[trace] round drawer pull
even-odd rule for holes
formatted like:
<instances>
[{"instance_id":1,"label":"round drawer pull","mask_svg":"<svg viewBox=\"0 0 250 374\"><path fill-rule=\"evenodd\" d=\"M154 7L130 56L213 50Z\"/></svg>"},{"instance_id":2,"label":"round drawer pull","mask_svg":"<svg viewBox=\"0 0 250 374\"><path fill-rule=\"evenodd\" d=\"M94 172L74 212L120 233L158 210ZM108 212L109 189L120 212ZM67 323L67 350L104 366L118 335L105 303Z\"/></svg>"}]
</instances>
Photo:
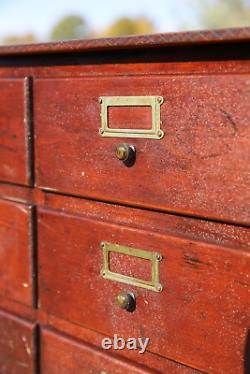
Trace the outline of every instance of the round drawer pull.
<instances>
[{"instance_id":1,"label":"round drawer pull","mask_svg":"<svg viewBox=\"0 0 250 374\"><path fill-rule=\"evenodd\" d=\"M135 295L131 292L123 292L119 293L116 299L116 304L122 309L126 310L130 312L134 311L136 306L136 302Z\"/></svg>"},{"instance_id":2,"label":"round drawer pull","mask_svg":"<svg viewBox=\"0 0 250 374\"><path fill-rule=\"evenodd\" d=\"M124 143L122 144L117 145L116 150L116 157L121 161L127 166L132 166L134 163L135 161L136 151L135 146Z\"/></svg>"}]
</instances>

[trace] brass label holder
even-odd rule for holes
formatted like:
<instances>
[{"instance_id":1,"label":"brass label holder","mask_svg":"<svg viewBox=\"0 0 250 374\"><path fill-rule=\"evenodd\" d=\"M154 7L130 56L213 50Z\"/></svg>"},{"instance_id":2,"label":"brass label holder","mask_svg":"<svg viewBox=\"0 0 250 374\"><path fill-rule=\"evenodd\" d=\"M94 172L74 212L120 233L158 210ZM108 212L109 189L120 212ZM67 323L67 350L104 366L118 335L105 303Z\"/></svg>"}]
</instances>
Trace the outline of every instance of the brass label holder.
<instances>
[{"instance_id":1,"label":"brass label holder","mask_svg":"<svg viewBox=\"0 0 250 374\"><path fill-rule=\"evenodd\" d=\"M127 284L134 286L141 287L153 291L157 292L161 292L163 289L159 279L159 264L162 259L162 255L157 252L152 252L130 247L123 246L106 242L101 242L100 246L103 252L103 266L101 272L103 278ZM151 261L151 280L148 281L143 279L135 278L114 272L110 271L110 252L119 253Z\"/></svg>"},{"instance_id":2,"label":"brass label holder","mask_svg":"<svg viewBox=\"0 0 250 374\"><path fill-rule=\"evenodd\" d=\"M103 96L99 98L99 102L101 105L101 127L99 130L99 134L104 137L120 137L135 138L158 139L163 139L164 133L161 128L160 107L164 100L162 96ZM133 129L115 128L111 128L109 124L108 113L108 108L111 107L127 107L125 106L151 107L152 111L152 125L151 129Z\"/></svg>"}]
</instances>

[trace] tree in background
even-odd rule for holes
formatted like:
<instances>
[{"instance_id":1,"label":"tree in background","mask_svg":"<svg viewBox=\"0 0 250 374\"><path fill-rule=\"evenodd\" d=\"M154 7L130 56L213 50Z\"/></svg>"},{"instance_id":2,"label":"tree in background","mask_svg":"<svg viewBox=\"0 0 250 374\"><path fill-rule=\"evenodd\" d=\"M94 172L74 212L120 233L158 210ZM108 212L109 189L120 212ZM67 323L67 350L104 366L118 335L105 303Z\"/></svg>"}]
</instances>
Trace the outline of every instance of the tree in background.
<instances>
[{"instance_id":1,"label":"tree in background","mask_svg":"<svg viewBox=\"0 0 250 374\"><path fill-rule=\"evenodd\" d=\"M19 35L12 34L5 36L3 40L3 44L18 44L35 43L37 40L35 34L30 32L30 33Z\"/></svg>"},{"instance_id":2,"label":"tree in background","mask_svg":"<svg viewBox=\"0 0 250 374\"><path fill-rule=\"evenodd\" d=\"M213 29L216 28L231 27L250 26L250 4L245 0L196 0L195 4L198 11L197 17L201 28L209 28Z\"/></svg>"},{"instance_id":3,"label":"tree in background","mask_svg":"<svg viewBox=\"0 0 250 374\"><path fill-rule=\"evenodd\" d=\"M100 36L110 37L114 36L131 35L142 34L146 34L153 33L155 30L153 23L146 17L140 16L142 17L135 18L123 17L117 20L103 32L102 32Z\"/></svg>"},{"instance_id":4,"label":"tree in background","mask_svg":"<svg viewBox=\"0 0 250 374\"><path fill-rule=\"evenodd\" d=\"M187 16L184 25L179 13L175 15L179 21L179 29L208 28L213 29L217 28L246 26L250 26L250 0L189 0L190 7L193 13L193 17L189 20ZM87 21L80 15L74 14L64 16L61 20L60 19L52 29L47 39L54 41L86 38L90 36L105 37L128 35L147 34L154 33L156 30L154 25L149 18L143 16L135 18L125 17L120 18L112 23L107 29L101 32L91 33ZM0 43L7 44L32 43L39 41L34 33L30 32L22 35L11 34L6 36Z\"/></svg>"},{"instance_id":5,"label":"tree in background","mask_svg":"<svg viewBox=\"0 0 250 374\"><path fill-rule=\"evenodd\" d=\"M70 15L63 17L53 28L50 34L50 39L55 41L58 40L66 40L84 38L89 35L89 29L87 24L84 18L78 15Z\"/></svg>"}]
</instances>

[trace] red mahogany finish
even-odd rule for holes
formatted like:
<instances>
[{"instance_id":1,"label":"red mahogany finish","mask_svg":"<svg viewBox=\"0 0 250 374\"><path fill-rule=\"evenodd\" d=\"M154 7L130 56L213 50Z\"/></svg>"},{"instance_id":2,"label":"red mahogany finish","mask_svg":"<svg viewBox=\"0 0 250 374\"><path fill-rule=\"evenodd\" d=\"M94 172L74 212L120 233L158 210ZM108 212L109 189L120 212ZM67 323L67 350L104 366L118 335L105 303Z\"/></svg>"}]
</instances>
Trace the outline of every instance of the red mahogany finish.
<instances>
[{"instance_id":1,"label":"red mahogany finish","mask_svg":"<svg viewBox=\"0 0 250 374\"><path fill-rule=\"evenodd\" d=\"M96 374L102 372L118 374L125 374L129 373L134 374L155 374L157 371L137 366L131 365L131 363L116 359L111 356L106 355L99 350L95 350L90 346L78 342L68 338L63 337L50 331L42 330L42 353L41 362L42 372L56 374L67 373L71 374L83 372Z\"/></svg>"},{"instance_id":2,"label":"red mahogany finish","mask_svg":"<svg viewBox=\"0 0 250 374\"><path fill-rule=\"evenodd\" d=\"M97 86L95 78L71 79L50 79L36 80L34 87L35 96L34 117L36 123L37 151L36 178L38 187L93 198L99 200L108 200L175 212L248 223L249 219L249 211L246 202L248 191L246 187L249 171L249 165L245 160L249 145L248 134L250 93L249 89L250 75L210 76L203 77L187 76L154 78L136 77L100 78ZM137 159L133 167L128 168L115 158L115 148L120 142L120 138L103 138L99 136L100 120L100 107L98 96L113 96L132 95L140 96L159 94L165 98L161 108L161 127L165 134L163 140L141 139L128 139L129 143L136 147ZM110 126L126 128L127 118L126 110L116 109L116 115L109 115ZM138 108L137 112L146 129L149 121L146 108ZM135 113L134 128L140 128ZM55 146L58 152L55 156Z\"/></svg>"},{"instance_id":3,"label":"red mahogany finish","mask_svg":"<svg viewBox=\"0 0 250 374\"><path fill-rule=\"evenodd\" d=\"M3 374L34 374L36 372L36 366L37 362L36 357L36 330L34 324L29 323L19 318L12 316L8 313L0 312L0 332L1 330L0 339L0 372Z\"/></svg>"},{"instance_id":4,"label":"red mahogany finish","mask_svg":"<svg viewBox=\"0 0 250 374\"><path fill-rule=\"evenodd\" d=\"M0 200L0 275L0 292L1 296L27 305L32 306L33 282L32 257L32 227L32 209L30 205L19 204L8 201Z\"/></svg>"},{"instance_id":5,"label":"red mahogany finish","mask_svg":"<svg viewBox=\"0 0 250 374\"><path fill-rule=\"evenodd\" d=\"M250 374L250 292L249 171L250 70L249 55L250 29L244 28L222 30L76 41L60 43L0 47L0 341L0 374L100 374L151 373L190 374L200 373ZM99 96L161 96L165 99L161 107L161 129L165 132L162 139L103 137L99 134L101 124ZM156 292L134 284L127 284L102 277L103 261L101 242L158 253L163 257L159 264L159 281L163 287L162 292ZM107 115L112 128L149 129L152 121L150 107L110 107ZM109 259L111 271L149 281L152 271L150 261L126 254L110 253ZM144 355L135 350L103 350L101 343L104 337L114 338L114 334L124 338L150 338ZM117 145L127 143L119 149L136 149L135 163L129 167L116 157ZM118 294L132 292L136 299L135 309L131 312L118 306L116 301Z\"/></svg>"},{"instance_id":6,"label":"red mahogany finish","mask_svg":"<svg viewBox=\"0 0 250 374\"><path fill-rule=\"evenodd\" d=\"M204 371L208 368L212 371L221 370L233 373L241 363L250 319L249 292L248 283L250 263L250 251L236 251L222 246L206 244L193 240L171 236L138 228L117 225L115 215L110 222L105 223L106 217L102 215L101 219L92 220L84 217L68 215L65 211L60 213L39 210L38 217L39 257L39 273L40 305L48 314L52 314L111 336L115 334L126 337L143 335L151 337L150 351L190 365L190 357L196 361L196 365ZM163 259L160 265L161 282L164 288L161 294L139 288L105 280L100 275L102 260L101 241L113 242L132 247L161 252ZM150 270L145 261L136 259L131 260L115 255L113 266L115 272L145 279L150 278ZM114 305L115 296L120 292L129 290L137 295L137 310L130 314ZM235 320L235 314L240 315L240 320ZM211 339L205 338L208 330ZM228 268L233 278L228 277ZM105 315L105 319L100 319L100 315ZM241 329L242 335L238 336Z\"/></svg>"},{"instance_id":7,"label":"red mahogany finish","mask_svg":"<svg viewBox=\"0 0 250 374\"><path fill-rule=\"evenodd\" d=\"M29 153L30 144L30 125L28 117L29 115L29 82L27 78L21 79L0 79L1 94L0 107L0 176L1 180L8 182L12 182L20 184L29 184L31 177Z\"/></svg>"}]
</instances>

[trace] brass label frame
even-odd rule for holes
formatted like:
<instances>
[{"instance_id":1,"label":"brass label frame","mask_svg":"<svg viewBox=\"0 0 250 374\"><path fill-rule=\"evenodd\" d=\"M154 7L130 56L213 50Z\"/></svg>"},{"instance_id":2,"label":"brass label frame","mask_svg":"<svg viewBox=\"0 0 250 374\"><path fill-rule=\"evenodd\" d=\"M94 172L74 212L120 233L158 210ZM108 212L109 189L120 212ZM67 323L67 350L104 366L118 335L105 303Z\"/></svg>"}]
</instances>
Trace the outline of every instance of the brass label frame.
<instances>
[{"instance_id":1,"label":"brass label frame","mask_svg":"<svg viewBox=\"0 0 250 374\"><path fill-rule=\"evenodd\" d=\"M141 287L152 291L159 292L163 291L163 287L160 282L159 265L163 257L160 253L147 251L140 249L129 247L124 246L107 242L101 242L100 246L103 252L103 266L101 272L102 278L127 284L134 286ZM110 271L110 258L109 256L110 252L119 253L151 261L151 280L148 281L143 279L135 278L114 272Z\"/></svg>"},{"instance_id":2,"label":"brass label frame","mask_svg":"<svg viewBox=\"0 0 250 374\"><path fill-rule=\"evenodd\" d=\"M101 127L99 130L99 134L104 137L122 137L135 138L158 139L163 139L164 133L161 128L160 107L164 100L162 96L103 96L99 98L99 102L101 105ZM151 107L152 111L152 125L151 129L136 129L112 128L109 126L108 113L108 107L122 107L126 106Z\"/></svg>"}]
</instances>

